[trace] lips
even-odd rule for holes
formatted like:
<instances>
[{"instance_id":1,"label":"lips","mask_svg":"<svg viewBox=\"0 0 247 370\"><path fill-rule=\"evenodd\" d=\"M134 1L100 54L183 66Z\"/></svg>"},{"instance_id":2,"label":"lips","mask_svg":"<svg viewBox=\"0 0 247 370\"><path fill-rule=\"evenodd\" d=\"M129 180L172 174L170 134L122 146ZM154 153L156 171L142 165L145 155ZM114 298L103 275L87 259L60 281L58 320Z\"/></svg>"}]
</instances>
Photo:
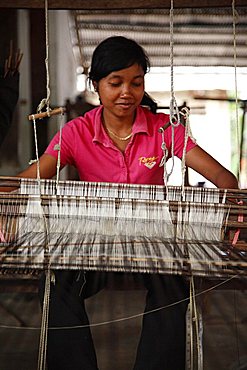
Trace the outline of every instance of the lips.
<instances>
[{"instance_id":1,"label":"lips","mask_svg":"<svg viewBox=\"0 0 247 370\"><path fill-rule=\"evenodd\" d=\"M130 107L133 106L133 103L128 103L124 102L126 103L117 103L117 106L124 108L125 108L125 109Z\"/></svg>"}]
</instances>

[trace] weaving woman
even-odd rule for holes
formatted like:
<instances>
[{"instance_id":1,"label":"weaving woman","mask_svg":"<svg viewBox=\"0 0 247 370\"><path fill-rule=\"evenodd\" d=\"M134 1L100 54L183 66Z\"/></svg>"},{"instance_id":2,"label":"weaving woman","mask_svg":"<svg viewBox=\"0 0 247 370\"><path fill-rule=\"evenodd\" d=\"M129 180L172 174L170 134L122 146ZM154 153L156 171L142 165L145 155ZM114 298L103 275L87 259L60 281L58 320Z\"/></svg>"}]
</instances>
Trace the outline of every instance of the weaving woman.
<instances>
[{"instance_id":1,"label":"weaving woman","mask_svg":"<svg viewBox=\"0 0 247 370\"><path fill-rule=\"evenodd\" d=\"M150 66L148 57L140 46L132 40L116 36L102 41L94 51L89 78L100 98L100 106L66 124L62 131L61 156L61 168L69 164L77 168L80 179L86 181L163 185L163 169L160 164L163 157L162 144L162 135L157 131L169 121L169 116L162 113L156 115L143 105L143 99L147 99L145 92L144 77ZM55 282L51 287L49 327L61 327L70 326L71 330L50 330L48 336L48 347L47 358L49 370L70 370L98 370L97 361L84 304L84 298L103 287L107 273L68 272L55 272ZM167 309L158 311L144 316L141 336L138 348L134 370L182 370L185 366L185 316L187 305L186 301ZM183 277L149 274L142 275L147 292L145 312L185 299L188 295L188 289ZM198 172L219 188L238 188L238 183L233 174L223 167L192 140L188 139L185 159L186 165ZM56 174L59 137L59 132L53 139L40 159L40 173L42 178L51 178ZM182 159L185 131L181 124L174 128L174 155ZM172 150L172 129L170 125L164 132L165 143L170 157ZM36 178L36 163L21 173L22 177ZM79 329L72 326L87 326Z\"/></svg>"}]
</instances>

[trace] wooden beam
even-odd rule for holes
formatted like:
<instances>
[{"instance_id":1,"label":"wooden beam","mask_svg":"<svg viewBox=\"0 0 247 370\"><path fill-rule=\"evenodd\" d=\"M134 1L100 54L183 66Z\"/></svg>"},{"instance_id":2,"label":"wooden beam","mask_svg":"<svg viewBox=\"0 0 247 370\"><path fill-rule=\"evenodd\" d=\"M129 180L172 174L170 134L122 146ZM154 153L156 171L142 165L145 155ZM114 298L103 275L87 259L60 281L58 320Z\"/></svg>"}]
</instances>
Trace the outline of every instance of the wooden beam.
<instances>
[{"instance_id":1,"label":"wooden beam","mask_svg":"<svg viewBox=\"0 0 247 370\"><path fill-rule=\"evenodd\" d=\"M170 8L170 0L71 0L48 0L49 9L96 9L155 9ZM188 8L221 7L231 7L232 1L230 0L201 0L198 4L198 0L174 0L174 8ZM44 8L44 0L14 0L8 1L4 0L0 0L0 8L16 8L25 9L23 8L33 9ZM247 6L247 0L236 0L235 5L237 7L242 7Z\"/></svg>"}]
</instances>

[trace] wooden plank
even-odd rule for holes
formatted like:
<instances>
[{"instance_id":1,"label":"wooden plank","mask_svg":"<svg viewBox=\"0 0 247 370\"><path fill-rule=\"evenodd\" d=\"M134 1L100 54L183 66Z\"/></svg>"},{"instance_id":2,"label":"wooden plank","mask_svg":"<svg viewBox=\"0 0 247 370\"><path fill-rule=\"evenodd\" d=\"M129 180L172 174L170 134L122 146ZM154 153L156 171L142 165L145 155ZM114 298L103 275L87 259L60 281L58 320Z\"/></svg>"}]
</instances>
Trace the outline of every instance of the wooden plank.
<instances>
[{"instance_id":1,"label":"wooden plank","mask_svg":"<svg viewBox=\"0 0 247 370\"><path fill-rule=\"evenodd\" d=\"M72 0L48 0L48 5L50 9L120 9L152 9L157 8L161 9L170 8L170 0ZM174 8L194 8L198 7L202 8L207 7L231 7L231 0L201 0L198 5L198 0L174 0ZM29 8L31 9L44 8L44 0L0 0L0 8ZM242 7L247 6L247 0L235 0L235 7Z\"/></svg>"}]
</instances>

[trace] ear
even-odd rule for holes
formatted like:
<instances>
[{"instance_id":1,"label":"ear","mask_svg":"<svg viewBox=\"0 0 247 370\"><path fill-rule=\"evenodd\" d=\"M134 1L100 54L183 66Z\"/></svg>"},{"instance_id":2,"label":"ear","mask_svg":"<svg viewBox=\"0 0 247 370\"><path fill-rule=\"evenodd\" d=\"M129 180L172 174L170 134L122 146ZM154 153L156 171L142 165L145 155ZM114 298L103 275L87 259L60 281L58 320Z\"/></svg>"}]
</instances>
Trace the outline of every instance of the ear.
<instances>
[{"instance_id":1,"label":"ear","mask_svg":"<svg viewBox=\"0 0 247 370\"><path fill-rule=\"evenodd\" d=\"M95 92L98 92L98 83L95 81L93 81L93 85Z\"/></svg>"}]
</instances>

